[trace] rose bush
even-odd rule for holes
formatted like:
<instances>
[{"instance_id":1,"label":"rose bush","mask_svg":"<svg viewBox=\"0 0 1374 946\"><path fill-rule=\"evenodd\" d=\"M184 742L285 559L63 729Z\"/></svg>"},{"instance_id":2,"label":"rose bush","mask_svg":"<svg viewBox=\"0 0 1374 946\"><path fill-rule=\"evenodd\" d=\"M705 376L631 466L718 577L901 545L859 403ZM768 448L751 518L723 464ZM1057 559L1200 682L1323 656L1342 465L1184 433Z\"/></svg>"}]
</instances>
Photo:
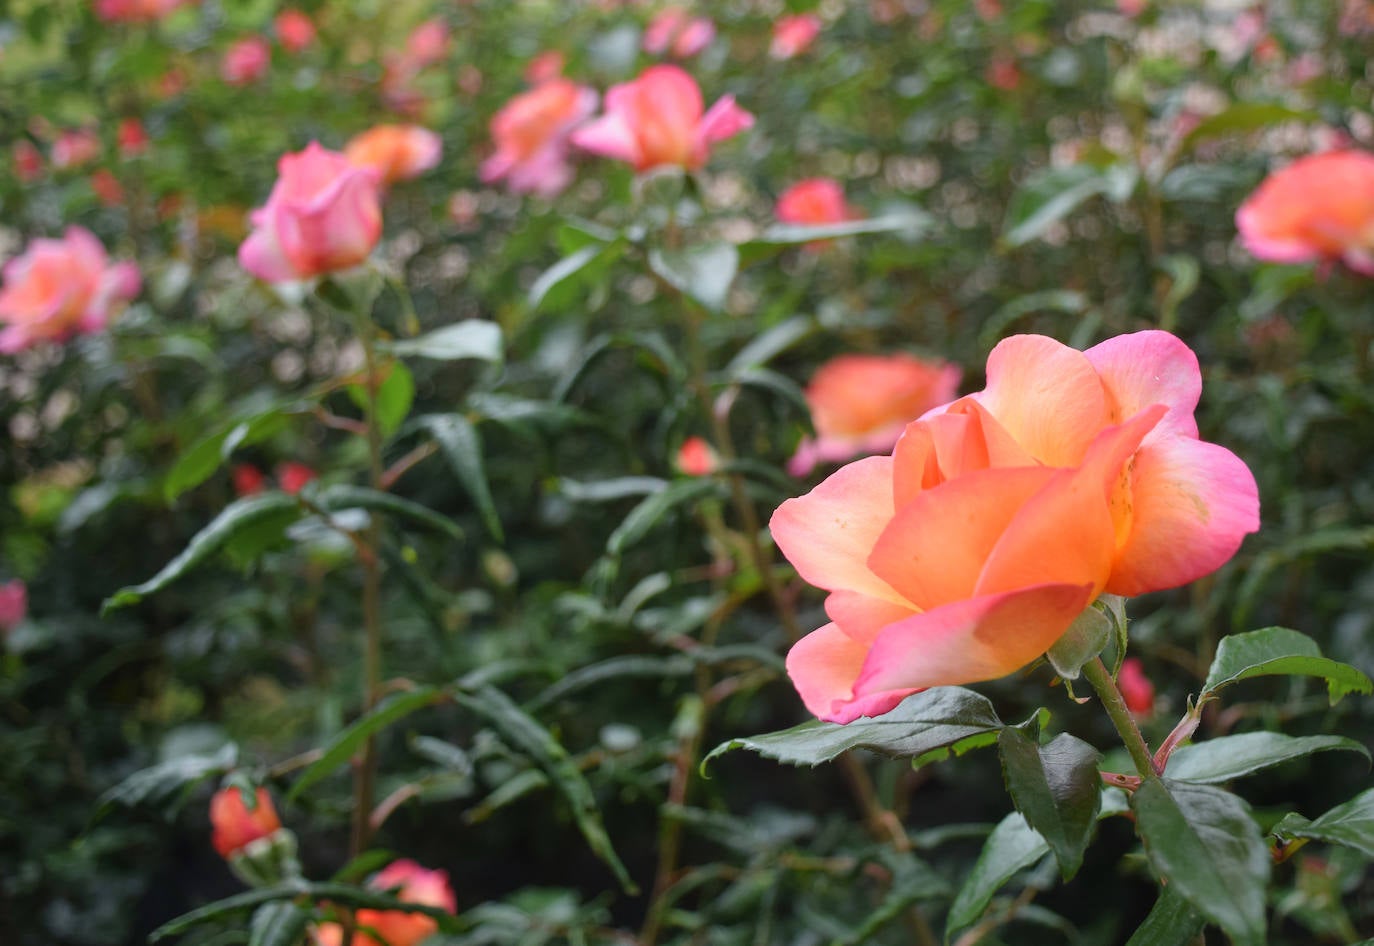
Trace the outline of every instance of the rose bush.
<instances>
[{"instance_id":1,"label":"rose bush","mask_svg":"<svg viewBox=\"0 0 1374 946\"><path fill-rule=\"evenodd\" d=\"M934 411L907 427L890 456L869 458L844 467L806 496L784 502L770 521L774 539L806 580L831 592L825 605L831 621L796 644L787 656L787 670L809 711L837 723L884 714L919 689L991 679L1014 672L1044 653L1099 594L1135 595L1185 584L1222 566L1259 523L1257 486L1246 465L1226 448L1199 440L1193 415L1202 387L1196 357L1180 340L1152 330L1112 339L1081 353L1041 336L1017 336L1001 342L988 358L987 388Z\"/></svg>"}]
</instances>

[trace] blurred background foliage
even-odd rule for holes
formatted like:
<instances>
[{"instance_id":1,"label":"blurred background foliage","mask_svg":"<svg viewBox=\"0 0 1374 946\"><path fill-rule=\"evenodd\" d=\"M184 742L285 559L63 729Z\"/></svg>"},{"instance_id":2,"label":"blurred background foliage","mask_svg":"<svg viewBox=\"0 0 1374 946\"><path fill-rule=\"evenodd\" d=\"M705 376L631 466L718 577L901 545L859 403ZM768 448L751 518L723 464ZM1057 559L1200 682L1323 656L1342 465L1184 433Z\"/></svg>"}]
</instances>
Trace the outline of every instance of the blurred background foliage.
<instances>
[{"instance_id":1,"label":"blurred background foliage","mask_svg":"<svg viewBox=\"0 0 1374 946\"><path fill-rule=\"evenodd\" d=\"M1370 13L1364 3L1149 2L1133 17L1107 2L908 0L700 3L718 36L686 65L711 101L727 91L758 118L755 128L720 147L678 207L679 180L635 182L627 169L584 155L575 184L552 202L479 185L489 122L539 52L560 51L565 74L604 90L652 61L638 46L651 6L608 2L300 2L321 39L298 54L274 46L268 76L247 87L221 81L220 56L233 40L271 32L274 0L205 0L152 24L105 24L78 0L0 2L0 153L28 143L47 156L61 131L93 131L99 144L88 164L0 175L3 254L78 222L144 269L145 291L106 334L21 353L0 364L0 576L28 582L31 616L6 636L0 692L0 939L12 944L133 945L170 917L240 888L207 844L206 785L172 780L129 809L97 802L134 771L236 748L239 762L284 788L291 758L331 738L358 712L356 563L352 549L309 517L240 533L214 561L135 607L98 617L104 598L155 573L235 496L228 464L169 502L168 477L205 435L317 391L360 365L341 320L254 282L233 260L249 209L266 199L278 156L316 139L331 147L398 114L443 135L442 164L388 196L382 260L411 296L384 292L376 321L397 339L478 317L502 328L500 360L414 360L411 418L387 444L391 461L434 438L415 418L462 416L475 431L500 537L442 453L424 456L394 488L457 523L463 539L398 519L385 537L386 677L424 685L482 673L550 728L592 787L611 839L642 891L626 895L586 844L545 774L502 735L454 705L421 710L383 735L381 796L403 793L377 843L452 874L466 943L907 943L939 922L987 833L1009 808L995 757L978 753L921 769L877 759L800 771L741 754L695 774L702 751L731 736L785 727L806 716L780 667L789 636L774 614L721 479L689 480L672 463L685 436L712 433L692 381L681 302L650 275L640 245L625 240L532 302L539 275L600 232L672 212L685 242L746 241L771 224L777 194L801 178L833 175L868 216L919 215L921 226L747 258L721 309L701 325L702 359L735 400L728 423L757 516L809 486L780 472L808 425L799 385L837 352L910 350L963 364L967 392L997 338L1035 330L1082 348L1112 334L1162 326L1182 335L1203 362L1202 434L1245 458L1260 482L1264 527L1216 577L1131 603L1133 647L1159 691L1146 736L1159 740L1199 686L1219 636L1278 623L1316 636L1327 654L1373 673L1374 430L1368 285L1346 271L1258 264L1236 246L1233 210L1273 165L1341 140L1371 145ZM1061 890L1045 867L1019 872L990 912L979 943L1122 943L1151 906L1155 888L1124 827L1109 820L1082 876ZM1339 849L1313 849L1278 868L1273 944L1343 943L1374 934L1374 888L1363 860ZM1368 700L1328 707L1318 684L1247 683L1242 701L1207 712L1203 734L1270 728L1368 734ZM267 471L304 462L329 485L361 481L367 456L309 408L271 416L231 458ZM1261 812L1318 814L1368 782L1360 761L1326 752L1240 787ZM329 876L346 861L348 780L335 775L283 808L312 876ZM1059 722L1113 741L1103 721L1052 691L1044 668L981 687L1009 720L1048 704ZM397 88L385 71L413 28L433 16L449 29L446 56ZM767 55L774 20L813 7L825 22L815 46L788 62ZM806 629L821 623L820 595L776 567ZM141 120L148 148L125 157L117 139L121 119ZM894 846L882 810L896 812L911 840ZM337 414L357 413L338 388L318 399ZM188 933L185 942L236 942L213 926ZM675 887L652 899L665 855Z\"/></svg>"}]
</instances>

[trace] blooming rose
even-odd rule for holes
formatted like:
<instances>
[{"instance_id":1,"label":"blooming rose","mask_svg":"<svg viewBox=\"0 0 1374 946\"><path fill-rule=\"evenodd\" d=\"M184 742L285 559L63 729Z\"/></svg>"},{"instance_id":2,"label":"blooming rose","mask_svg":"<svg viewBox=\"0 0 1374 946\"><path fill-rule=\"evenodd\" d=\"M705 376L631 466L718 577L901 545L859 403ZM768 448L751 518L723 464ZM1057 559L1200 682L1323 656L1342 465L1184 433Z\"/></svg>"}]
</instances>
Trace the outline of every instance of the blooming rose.
<instances>
[{"instance_id":1,"label":"blooming rose","mask_svg":"<svg viewBox=\"0 0 1374 946\"><path fill-rule=\"evenodd\" d=\"M596 110L597 95L594 90L563 78L552 78L529 91L515 96L491 119L490 129L497 151L481 165L481 178L486 184L505 178L511 190L518 193L533 192L552 198L571 182L573 172L567 160L567 144L570 133Z\"/></svg>"},{"instance_id":2,"label":"blooming rose","mask_svg":"<svg viewBox=\"0 0 1374 946\"><path fill-rule=\"evenodd\" d=\"M74 168L93 162L99 155L101 146L99 137L95 131L88 129L73 129L60 132L52 147L51 156L54 167L60 169Z\"/></svg>"},{"instance_id":3,"label":"blooming rose","mask_svg":"<svg viewBox=\"0 0 1374 946\"><path fill-rule=\"evenodd\" d=\"M367 886L380 891L394 891L401 902L440 908L450 913L456 913L457 906L446 871L425 869L413 860L404 859L395 861L370 879ZM354 914L357 928L350 946L381 946L377 937L389 946L415 946L438 930L437 921L426 914L391 910L360 909ZM342 946L343 930L339 924L327 923L315 928L314 936L318 946Z\"/></svg>"},{"instance_id":4,"label":"blooming rose","mask_svg":"<svg viewBox=\"0 0 1374 946\"><path fill-rule=\"evenodd\" d=\"M802 14L782 17L775 23L769 52L771 57L778 60L787 60L801 54L809 48L821 31L822 23L820 17L814 14Z\"/></svg>"},{"instance_id":5,"label":"blooming rose","mask_svg":"<svg viewBox=\"0 0 1374 946\"><path fill-rule=\"evenodd\" d=\"M267 72L270 62L270 48L266 40L261 37L253 36L236 41L225 52L221 62L220 74L225 82L232 85L245 85L253 83L262 78Z\"/></svg>"},{"instance_id":6,"label":"blooming rose","mask_svg":"<svg viewBox=\"0 0 1374 946\"><path fill-rule=\"evenodd\" d=\"M812 225L838 223L861 218L862 214L846 202L843 189L839 182L829 178L814 178L801 181L788 188L778 199L776 211L779 220L789 224Z\"/></svg>"},{"instance_id":7,"label":"blooming rose","mask_svg":"<svg viewBox=\"0 0 1374 946\"><path fill-rule=\"evenodd\" d=\"M212 845L221 856L227 859L253 841L270 835L280 829L281 825L270 796L265 788L259 787L256 792L256 806L250 811L239 787L233 786L219 791L212 797L210 807L210 819L212 826Z\"/></svg>"},{"instance_id":8,"label":"blooming rose","mask_svg":"<svg viewBox=\"0 0 1374 946\"><path fill-rule=\"evenodd\" d=\"M278 13L274 20L274 28L278 41L284 49L292 53L298 53L309 47L316 40L316 29L310 17L302 11L294 9L287 9Z\"/></svg>"},{"instance_id":9,"label":"blooming rose","mask_svg":"<svg viewBox=\"0 0 1374 946\"><path fill-rule=\"evenodd\" d=\"M707 441L698 436L691 436L683 442L676 455L675 464L678 470L688 476L705 476L715 472L719 465L719 457Z\"/></svg>"},{"instance_id":10,"label":"blooming rose","mask_svg":"<svg viewBox=\"0 0 1374 946\"><path fill-rule=\"evenodd\" d=\"M636 80L611 87L606 96L604 115L572 132L572 142L588 151L632 164L637 172L664 165L696 170L705 163L711 145L753 126L753 116L736 105L733 96L724 96L703 113L703 100L697 83L684 70L668 64L649 67Z\"/></svg>"},{"instance_id":11,"label":"blooming rose","mask_svg":"<svg viewBox=\"0 0 1374 946\"><path fill-rule=\"evenodd\" d=\"M660 55L666 52L679 59L689 58L703 51L715 38L715 26L709 18L693 17L680 8L670 7L656 15L645 30L642 44L644 51L653 55Z\"/></svg>"},{"instance_id":12,"label":"blooming rose","mask_svg":"<svg viewBox=\"0 0 1374 946\"><path fill-rule=\"evenodd\" d=\"M1196 357L1180 340L1160 330L1115 337L1081 354L1043 336L1021 335L1002 341L989 356L986 389L935 410L908 426L891 455L866 458L845 466L803 497L785 501L770 521L776 542L804 579L831 592L825 606L832 621L799 641L787 656L787 670L808 709L822 719L843 723L888 712L907 696L924 688L993 679L1018 670L1044 653L1099 594L1133 595L1179 586L1217 569L1235 553L1245 535L1259 528L1255 479L1242 461L1223 447L1199 440L1193 414L1202 386Z\"/></svg>"},{"instance_id":13,"label":"blooming rose","mask_svg":"<svg viewBox=\"0 0 1374 946\"><path fill-rule=\"evenodd\" d=\"M1155 694L1155 687L1144 671L1143 665L1139 658L1130 657L1123 660L1118 676L1118 686L1128 708L1135 716L1148 717L1153 713Z\"/></svg>"},{"instance_id":14,"label":"blooming rose","mask_svg":"<svg viewBox=\"0 0 1374 946\"><path fill-rule=\"evenodd\" d=\"M411 179L437 166L442 153L442 142L437 134L419 125L378 125L356 136L347 143L344 152L348 159L358 166L374 168L384 185Z\"/></svg>"},{"instance_id":15,"label":"blooming rose","mask_svg":"<svg viewBox=\"0 0 1374 946\"><path fill-rule=\"evenodd\" d=\"M312 142L304 151L284 155L278 162L279 176L265 205L249 216L254 229L239 249L238 260L251 274L270 282L297 281L357 265L367 257L380 238L382 224L379 194L379 175L375 169L356 166L345 156Z\"/></svg>"},{"instance_id":16,"label":"blooming rose","mask_svg":"<svg viewBox=\"0 0 1374 946\"><path fill-rule=\"evenodd\" d=\"M20 579L15 579L0 585L0 631L10 631L24 620L27 614L27 590L25 582Z\"/></svg>"},{"instance_id":17,"label":"blooming rose","mask_svg":"<svg viewBox=\"0 0 1374 946\"><path fill-rule=\"evenodd\" d=\"M96 0L94 7L96 14L99 18L108 22L120 21L131 22L148 22L160 19L183 6L196 0Z\"/></svg>"},{"instance_id":18,"label":"blooming rose","mask_svg":"<svg viewBox=\"0 0 1374 946\"><path fill-rule=\"evenodd\" d=\"M1305 157L1270 175L1237 211L1236 222L1243 245L1255 256L1266 261L1288 263L1341 260L1351 268L1366 275L1374 275L1374 154L1348 149Z\"/></svg>"},{"instance_id":19,"label":"blooming rose","mask_svg":"<svg viewBox=\"0 0 1374 946\"><path fill-rule=\"evenodd\" d=\"M133 298L141 288L138 267L128 262L111 265L101 243L86 229L72 225L60 240L36 239L25 252L3 266L3 283L0 287L0 322L9 323L0 333L0 353L12 353L42 341L61 341L75 334L103 330L118 302Z\"/></svg>"},{"instance_id":20,"label":"blooming rose","mask_svg":"<svg viewBox=\"0 0 1374 946\"><path fill-rule=\"evenodd\" d=\"M788 465L789 472L800 477L810 472L817 463L847 460L861 454L871 454L890 450L909 423L933 408L954 399L962 373L958 366L901 353L892 355L840 355L817 369L805 392L817 438L803 440Z\"/></svg>"}]
</instances>

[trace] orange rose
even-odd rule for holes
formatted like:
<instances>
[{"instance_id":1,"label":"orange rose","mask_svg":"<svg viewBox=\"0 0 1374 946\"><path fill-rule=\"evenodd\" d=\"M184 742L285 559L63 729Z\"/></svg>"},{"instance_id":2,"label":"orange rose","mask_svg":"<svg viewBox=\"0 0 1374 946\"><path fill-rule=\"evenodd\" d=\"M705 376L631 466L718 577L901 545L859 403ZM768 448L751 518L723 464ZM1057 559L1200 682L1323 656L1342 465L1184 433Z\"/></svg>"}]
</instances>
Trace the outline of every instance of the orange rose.
<instances>
[{"instance_id":1,"label":"orange rose","mask_svg":"<svg viewBox=\"0 0 1374 946\"><path fill-rule=\"evenodd\" d=\"M253 841L269 836L281 828L281 823L265 788L258 787L256 794L256 806L250 811L240 790L237 786L219 790L212 798L210 806L210 820L213 828L212 844L222 857L227 859Z\"/></svg>"},{"instance_id":2,"label":"orange rose","mask_svg":"<svg viewBox=\"0 0 1374 946\"><path fill-rule=\"evenodd\" d=\"M1305 157L1270 175L1237 211L1236 222L1243 245L1256 257L1269 261L1287 263L1340 260L1353 269L1366 275L1374 275L1374 154L1349 149Z\"/></svg>"},{"instance_id":3,"label":"orange rose","mask_svg":"<svg viewBox=\"0 0 1374 946\"><path fill-rule=\"evenodd\" d=\"M378 172L384 185L411 179L437 166L442 153L442 142L438 135L424 128L413 125L379 125L354 137L345 146L344 153L355 165L372 168Z\"/></svg>"}]
</instances>

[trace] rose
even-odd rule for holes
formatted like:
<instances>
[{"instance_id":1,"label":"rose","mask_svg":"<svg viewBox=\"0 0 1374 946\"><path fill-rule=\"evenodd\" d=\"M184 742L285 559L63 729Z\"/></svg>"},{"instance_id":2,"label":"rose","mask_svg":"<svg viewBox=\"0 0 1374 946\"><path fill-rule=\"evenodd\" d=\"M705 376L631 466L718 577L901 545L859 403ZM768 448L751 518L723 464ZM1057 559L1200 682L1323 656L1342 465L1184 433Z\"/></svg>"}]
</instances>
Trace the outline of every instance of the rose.
<instances>
[{"instance_id":1,"label":"rose","mask_svg":"<svg viewBox=\"0 0 1374 946\"><path fill-rule=\"evenodd\" d=\"M566 159L569 134L595 111L598 96L594 90L556 76L540 84L533 90L514 96L491 120L490 129L497 151L482 164L480 173L484 184L505 178L516 193L533 192L549 198L562 191L572 179L572 169Z\"/></svg>"},{"instance_id":2,"label":"rose","mask_svg":"<svg viewBox=\"0 0 1374 946\"><path fill-rule=\"evenodd\" d=\"M310 46L316 39L316 29L310 17L302 11L294 9L287 9L278 13L274 19L274 28L278 41L285 50L292 53L298 53Z\"/></svg>"},{"instance_id":3,"label":"rose","mask_svg":"<svg viewBox=\"0 0 1374 946\"><path fill-rule=\"evenodd\" d=\"M634 81L614 86L607 92L604 115L572 132L571 142L585 150L632 164L637 172L661 166L676 166L695 171L705 163L712 143L724 140L753 125L753 116L736 105L732 96L724 96L703 113L703 99L697 83L684 70L670 64L649 67Z\"/></svg>"},{"instance_id":4,"label":"rose","mask_svg":"<svg viewBox=\"0 0 1374 946\"><path fill-rule=\"evenodd\" d=\"M908 423L955 396L962 373L958 366L905 354L886 355L842 355L828 361L815 372L805 392L817 438L804 438L788 465L790 474L804 477L817 463L847 460L858 455L890 451Z\"/></svg>"},{"instance_id":5,"label":"rose","mask_svg":"<svg viewBox=\"0 0 1374 946\"><path fill-rule=\"evenodd\" d=\"M821 31L822 23L820 17L814 14L801 14L782 17L775 23L770 49L770 56L775 59L784 60L792 58L802 53L809 48Z\"/></svg>"},{"instance_id":6,"label":"rose","mask_svg":"<svg viewBox=\"0 0 1374 946\"><path fill-rule=\"evenodd\" d=\"M99 18L106 21L146 22L160 19L186 4L196 0L95 0L95 12Z\"/></svg>"},{"instance_id":7,"label":"rose","mask_svg":"<svg viewBox=\"0 0 1374 946\"><path fill-rule=\"evenodd\" d=\"M266 788L256 789L256 806L249 810L240 788L233 786L216 792L210 802L210 819L212 827L212 845L221 856L227 859L252 842L271 835L282 827Z\"/></svg>"},{"instance_id":8,"label":"rose","mask_svg":"<svg viewBox=\"0 0 1374 946\"><path fill-rule=\"evenodd\" d=\"M986 389L933 411L907 427L890 456L870 457L843 467L806 496L786 501L771 518L773 537L804 579L831 592L825 606L831 622L800 640L787 656L787 669L809 710L821 718L839 723L887 712L910 694L932 686L970 683L1011 674L1044 653L1099 594L1135 595L1185 584L1220 567L1258 525L1258 496L1253 476L1241 460L1223 447L1199 440L1193 414L1202 387L1196 357L1180 340L1163 331L1115 337L1081 354L1043 336L1017 336L999 343L988 359Z\"/></svg>"},{"instance_id":9,"label":"rose","mask_svg":"<svg viewBox=\"0 0 1374 946\"><path fill-rule=\"evenodd\" d=\"M226 83L233 85L248 85L260 79L267 73L270 62L270 47L265 39L254 36L239 40L230 45L222 58L220 71L221 77Z\"/></svg>"},{"instance_id":10,"label":"rose","mask_svg":"<svg viewBox=\"0 0 1374 946\"><path fill-rule=\"evenodd\" d=\"M90 129L69 129L59 133L52 147L51 155L53 166L58 169L76 168L91 163L99 156L101 146L99 137L96 132Z\"/></svg>"},{"instance_id":11,"label":"rose","mask_svg":"<svg viewBox=\"0 0 1374 946\"><path fill-rule=\"evenodd\" d=\"M1350 268L1367 275L1374 275L1374 154L1349 149L1304 157L1270 175L1236 212L1236 223L1244 247L1261 260L1284 263L1342 260Z\"/></svg>"},{"instance_id":12,"label":"rose","mask_svg":"<svg viewBox=\"0 0 1374 946\"><path fill-rule=\"evenodd\" d=\"M414 125L379 125L356 136L347 143L344 152L348 159L357 165L374 169L384 184L411 179L437 166L442 154L442 142L439 136L430 130Z\"/></svg>"},{"instance_id":13,"label":"rose","mask_svg":"<svg viewBox=\"0 0 1374 946\"><path fill-rule=\"evenodd\" d=\"M1135 715L1142 718L1149 717L1153 713L1155 698L1155 687L1145 672L1140 658L1128 657L1122 663L1119 671L1117 683L1128 709Z\"/></svg>"},{"instance_id":14,"label":"rose","mask_svg":"<svg viewBox=\"0 0 1374 946\"><path fill-rule=\"evenodd\" d=\"M846 202L843 189L839 182L829 178L813 178L798 182L785 190L778 200L776 210L779 220L789 224L810 225L837 223L861 218L863 214Z\"/></svg>"},{"instance_id":15,"label":"rose","mask_svg":"<svg viewBox=\"0 0 1374 946\"><path fill-rule=\"evenodd\" d=\"M706 440L699 436L692 436L684 440L676 454L674 466L685 475L697 477L713 474L719 467L719 457L716 452Z\"/></svg>"},{"instance_id":16,"label":"rose","mask_svg":"<svg viewBox=\"0 0 1374 946\"><path fill-rule=\"evenodd\" d=\"M27 585L22 579L14 579L0 585L0 631L7 632L19 625L26 617L28 608Z\"/></svg>"},{"instance_id":17,"label":"rose","mask_svg":"<svg viewBox=\"0 0 1374 946\"><path fill-rule=\"evenodd\" d=\"M394 862L371 878L367 884L371 889L382 891L394 890L400 902L441 908L449 913L456 913L456 902L446 871L428 870L412 860L402 859ZM358 930L352 938L351 946L380 946L378 938L389 946L414 946L438 930L436 919L422 913L391 910L359 909L354 916L354 923ZM314 939L319 946L342 946L343 930L339 924L325 923L314 929Z\"/></svg>"},{"instance_id":18,"label":"rose","mask_svg":"<svg viewBox=\"0 0 1374 946\"><path fill-rule=\"evenodd\" d=\"M265 205L251 213L253 231L239 248L238 260L251 274L270 282L298 281L362 263L379 240L382 226L377 170L356 166L345 156L312 142L303 152L284 154L278 164L279 176Z\"/></svg>"},{"instance_id":19,"label":"rose","mask_svg":"<svg viewBox=\"0 0 1374 946\"><path fill-rule=\"evenodd\" d=\"M104 248L88 230L72 225L60 240L36 239L23 254L9 261L3 268L3 285L0 289L0 321L9 325L0 332L0 353L12 353L43 341L62 341L75 334L103 330L119 302L133 298L141 288L138 267L128 262L110 265Z\"/></svg>"},{"instance_id":20,"label":"rose","mask_svg":"<svg viewBox=\"0 0 1374 946\"><path fill-rule=\"evenodd\" d=\"M689 16L687 12L679 8L670 7L657 14L645 29L642 44L644 51L653 55L660 55L668 51L674 58L685 59L694 56L704 50L713 41L716 32L714 24L709 18Z\"/></svg>"}]
</instances>

